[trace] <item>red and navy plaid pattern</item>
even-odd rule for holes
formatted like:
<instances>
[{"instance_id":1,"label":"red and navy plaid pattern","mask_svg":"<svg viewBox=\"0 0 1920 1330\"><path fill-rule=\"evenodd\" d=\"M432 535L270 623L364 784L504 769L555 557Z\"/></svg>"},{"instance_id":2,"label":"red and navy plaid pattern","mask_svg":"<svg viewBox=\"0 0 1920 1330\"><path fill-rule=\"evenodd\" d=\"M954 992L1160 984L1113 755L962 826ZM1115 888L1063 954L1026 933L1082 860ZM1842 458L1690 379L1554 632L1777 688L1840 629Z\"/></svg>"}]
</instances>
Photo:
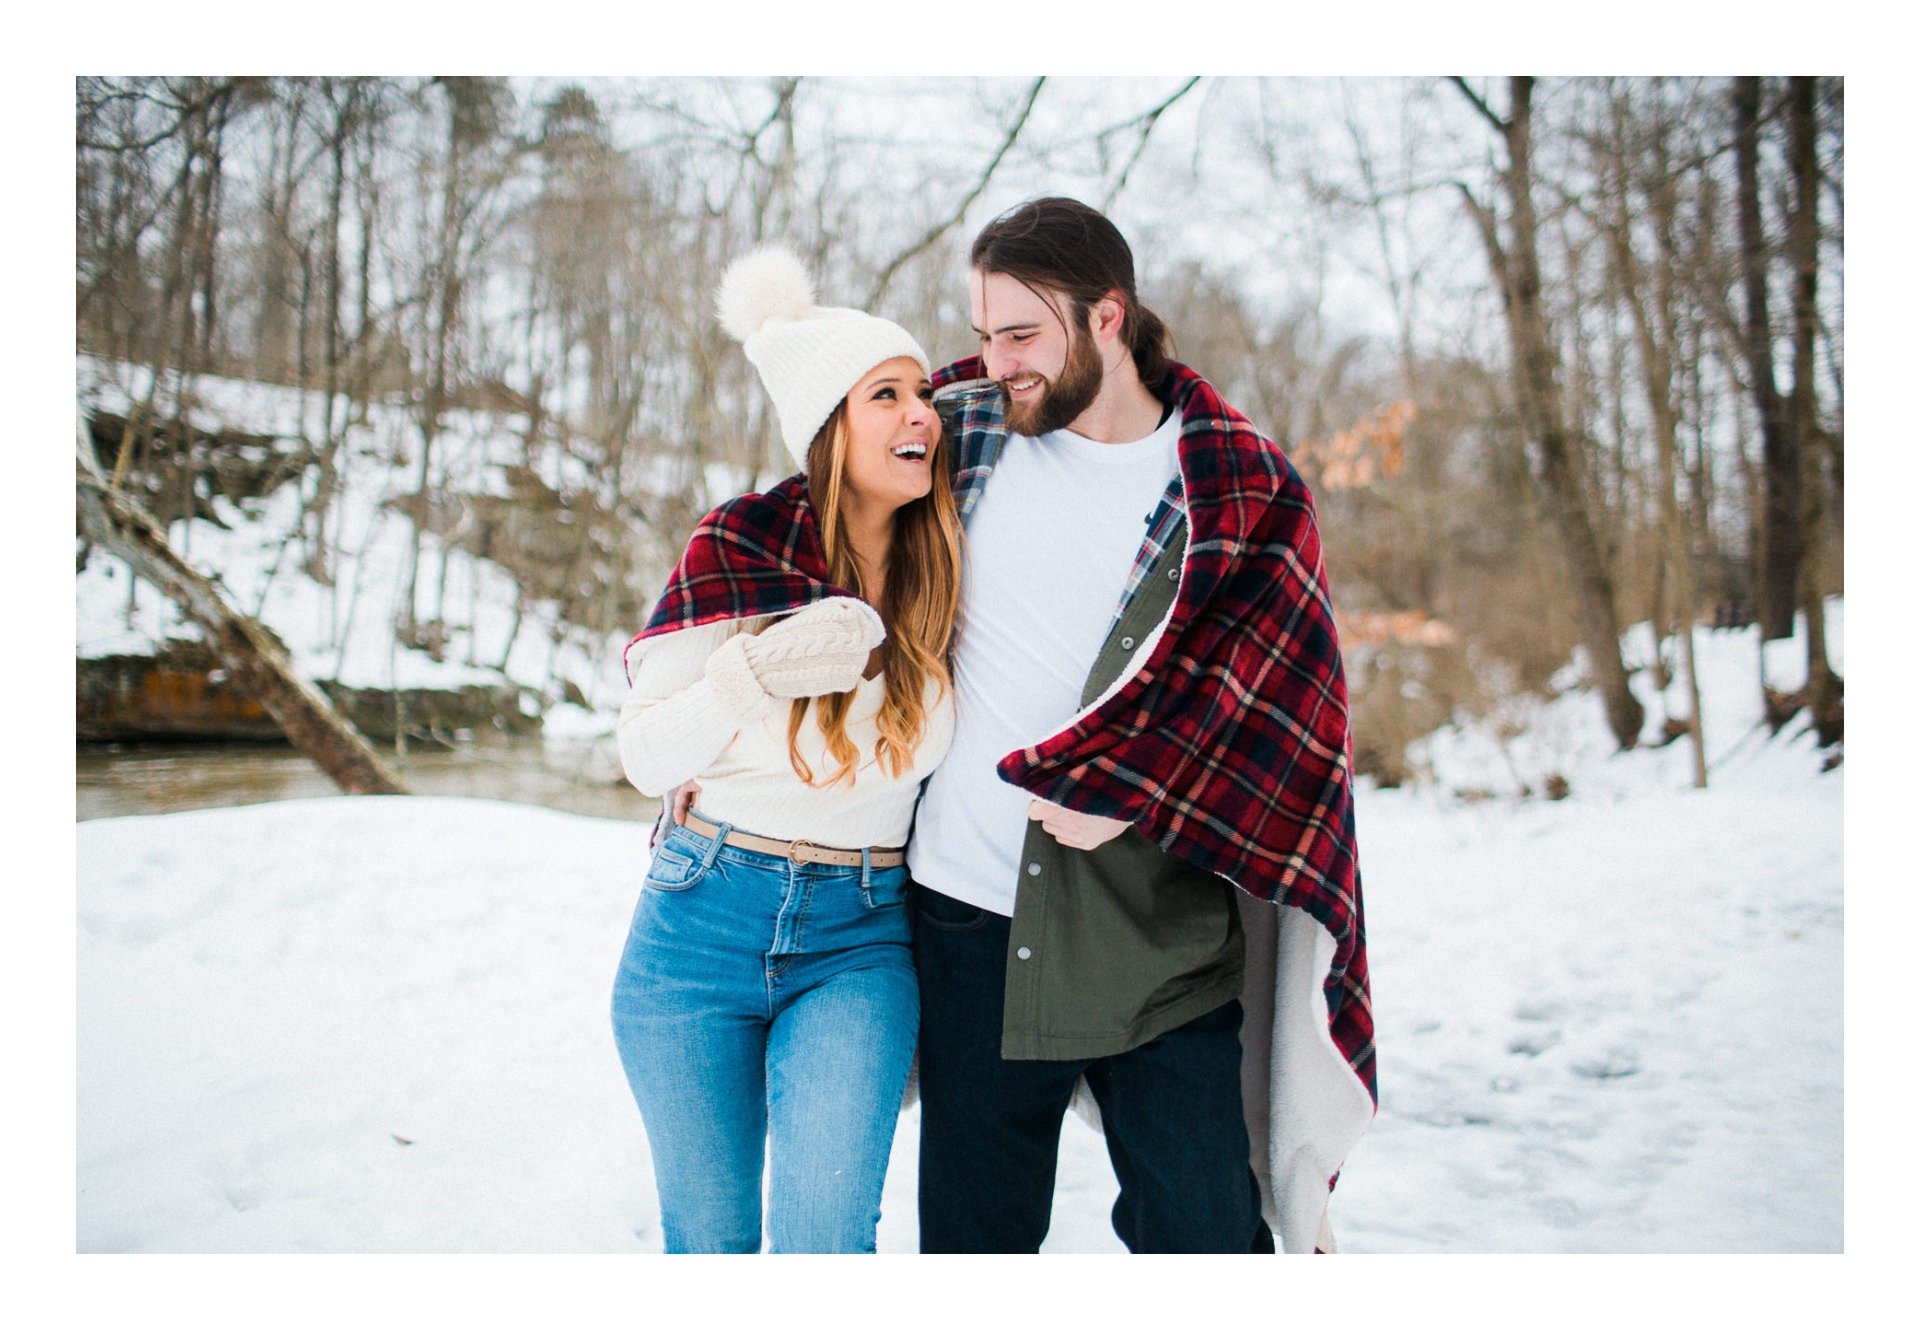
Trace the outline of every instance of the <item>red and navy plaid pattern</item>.
<instances>
[{"instance_id":1,"label":"red and navy plaid pattern","mask_svg":"<svg viewBox=\"0 0 1920 1330\"><path fill-rule=\"evenodd\" d=\"M762 493L749 493L721 504L699 522L646 626L629 642L623 657L631 681L631 654L636 643L664 633L732 619L793 612L825 599L852 595L828 582L824 548L803 475L795 474Z\"/></svg>"},{"instance_id":2,"label":"red and navy plaid pattern","mask_svg":"<svg viewBox=\"0 0 1920 1330\"><path fill-rule=\"evenodd\" d=\"M1330 931L1337 945L1324 987L1331 1037L1377 1105L1372 1025L1351 784L1348 700L1311 494L1285 455L1191 370L1176 365L1170 398L1182 421L1178 452L1182 486L1164 498L1135 562L1129 595L1176 525L1182 496L1189 525L1183 576L1169 622L1141 669L1074 725L1001 761L1001 777L1041 798L1087 813L1136 822L1163 848L1227 879L1256 898L1302 908ZM1003 399L997 387L945 395L963 514L971 510L1004 444ZM936 387L982 377L976 357L939 371Z\"/></svg>"}]
</instances>

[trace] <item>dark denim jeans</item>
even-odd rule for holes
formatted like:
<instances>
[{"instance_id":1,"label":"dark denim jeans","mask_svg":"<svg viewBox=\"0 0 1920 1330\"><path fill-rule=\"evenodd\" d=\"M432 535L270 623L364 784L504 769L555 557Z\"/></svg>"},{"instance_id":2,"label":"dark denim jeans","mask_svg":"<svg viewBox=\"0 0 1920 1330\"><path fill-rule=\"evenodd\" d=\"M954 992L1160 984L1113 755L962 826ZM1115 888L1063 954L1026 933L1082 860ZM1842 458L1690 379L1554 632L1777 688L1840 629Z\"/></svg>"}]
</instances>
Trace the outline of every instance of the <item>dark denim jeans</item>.
<instances>
[{"instance_id":1,"label":"dark denim jeans","mask_svg":"<svg viewBox=\"0 0 1920 1330\"><path fill-rule=\"evenodd\" d=\"M1235 1000L1139 1047L1110 1057L1065 1061L1007 1061L999 1056L1010 919L914 885L911 889L921 1005L919 1068L922 1120L919 1166L920 1239L922 1252L1037 1252L1049 1229L1060 1131L1076 1081L1084 1074L1100 1108L1106 1144L1121 1189L1111 1217L1115 1231L1131 1252L1272 1252L1274 1239L1259 1213L1258 1185L1251 1169L1240 1091L1239 1003Z\"/></svg>"}]
</instances>

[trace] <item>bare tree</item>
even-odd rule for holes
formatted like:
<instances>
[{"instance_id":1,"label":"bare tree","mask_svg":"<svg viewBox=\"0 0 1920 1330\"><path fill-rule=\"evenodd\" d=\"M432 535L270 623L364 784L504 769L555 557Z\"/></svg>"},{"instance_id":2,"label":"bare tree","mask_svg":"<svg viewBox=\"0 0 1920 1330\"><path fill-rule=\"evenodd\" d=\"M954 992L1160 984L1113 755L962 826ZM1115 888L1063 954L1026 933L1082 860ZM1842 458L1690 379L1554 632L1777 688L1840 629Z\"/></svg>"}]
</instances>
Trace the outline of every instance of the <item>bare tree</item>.
<instances>
[{"instance_id":1,"label":"bare tree","mask_svg":"<svg viewBox=\"0 0 1920 1330\"><path fill-rule=\"evenodd\" d=\"M1796 608L1803 616L1807 638L1807 684L1804 694L1777 693L1763 674L1761 682L1769 719L1778 726L1806 703L1823 744L1837 742L1842 732L1841 682L1826 657L1824 599L1826 460L1834 455L1820 421L1816 367L1820 323L1817 299L1821 242L1816 79L1791 79L1781 107L1786 126L1786 237L1780 248L1769 244L1764 227L1762 147L1768 122L1763 79L1736 78L1731 96L1738 176L1740 281L1745 297L1741 341L1748 390L1754 400L1761 433L1760 607L1763 636L1772 640L1793 634ZM1790 293L1791 390L1780 392L1774 363L1775 334L1769 308L1769 279L1777 256L1785 259Z\"/></svg>"},{"instance_id":2,"label":"bare tree","mask_svg":"<svg viewBox=\"0 0 1920 1330\"><path fill-rule=\"evenodd\" d=\"M1673 168L1660 93L1655 90L1643 155L1631 138L1627 94L1616 85L1610 98L1614 138L1601 173L1614 209L1603 223L1616 282L1631 319L1641 376L1659 459L1657 485L1659 562L1676 583L1674 624L1689 703L1689 735L1696 787L1706 788L1708 776L1701 692L1694 648L1697 603L1687 522L1682 511L1679 425L1680 419L1674 364L1679 350L1675 242L1677 203ZM1645 200L1655 254L1649 264L1636 252L1632 212L1637 193Z\"/></svg>"},{"instance_id":3,"label":"bare tree","mask_svg":"<svg viewBox=\"0 0 1920 1330\"><path fill-rule=\"evenodd\" d=\"M1492 272L1502 294L1514 365L1514 387L1521 421L1534 447L1540 499L1567 559L1583 639L1612 734L1622 750L1636 745L1645 710L1631 691L1620 647L1620 627L1613 578L1585 490L1588 433L1579 422L1568 419L1568 404L1559 381L1559 359L1543 308L1532 162L1532 78L1509 79L1510 106L1502 118L1462 80L1456 85L1499 134L1507 154L1500 175L1507 211L1504 240L1495 211L1463 185L1460 189L1480 229Z\"/></svg>"},{"instance_id":4,"label":"bare tree","mask_svg":"<svg viewBox=\"0 0 1920 1330\"><path fill-rule=\"evenodd\" d=\"M1777 389L1774 370L1768 284L1771 255L1764 231L1760 176L1762 86L1757 76L1735 79L1732 94L1736 138L1740 272L1745 306L1743 346L1750 390L1757 406L1762 436L1761 474L1764 486L1758 595L1761 628L1764 639L1791 637L1798 598L1802 553L1801 464L1791 405Z\"/></svg>"},{"instance_id":5,"label":"bare tree","mask_svg":"<svg viewBox=\"0 0 1920 1330\"><path fill-rule=\"evenodd\" d=\"M1816 80L1810 76L1791 79L1788 101L1789 159L1793 195L1788 247L1793 283L1793 387L1791 397L1792 432L1799 451L1801 510L1798 516L1803 560L1797 590L1807 629L1807 703L1822 745L1837 743L1842 735L1841 682L1828 660L1825 627L1823 571L1825 504L1825 482L1815 367L1815 346L1818 333L1817 293L1820 241L1818 214L1821 194L1817 161Z\"/></svg>"},{"instance_id":6,"label":"bare tree","mask_svg":"<svg viewBox=\"0 0 1920 1330\"><path fill-rule=\"evenodd\" d=\"M444 624L419 620L418 593L423 532L433 529L435 490L434 453L459 372L454 353L471 287L478 283L477 258L492 237L497 221L489 212L505 179L516 147L505 135L511 99L503 79L447 78L432 80L446 104L447 120L438 184L437 217L422 303L426 318L425 373L417 416L419 442L414 493L415 517L407 583L399 610L399 631L407 643L437 656L444 650Z\"/></svg>"}]
</instances>

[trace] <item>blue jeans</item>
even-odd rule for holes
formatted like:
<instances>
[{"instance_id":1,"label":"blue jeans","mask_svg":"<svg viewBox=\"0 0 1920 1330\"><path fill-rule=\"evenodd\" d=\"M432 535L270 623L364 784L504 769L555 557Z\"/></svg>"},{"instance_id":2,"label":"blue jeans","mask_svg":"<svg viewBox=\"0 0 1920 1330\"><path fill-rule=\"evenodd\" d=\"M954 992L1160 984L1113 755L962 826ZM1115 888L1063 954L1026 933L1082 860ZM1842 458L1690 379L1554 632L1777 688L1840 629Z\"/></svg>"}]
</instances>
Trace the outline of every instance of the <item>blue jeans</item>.
<instances>
[{"instance_id":1,"label":"blue jeans","mask_svg":"<svg viewBox=\"0 0 1920 1330\"><path fill-rule=\"evenodd\" d=\"M1261 1216L1241 1098L1240 1003L1236 999L1134 1049L1108 1057L1064 1061L1003 1059L1000 1054L1010 919L915 885L915 947L921 988L919 1214L922 1252L1036 1253L1050 1227L1060 1131L1076 1082L1083 1074L1100 1108L1103 1134L1120 1189L1111 1217L1115 1232L1132 1252L1272 1252L1273 1236Z\"/></svg>"},{"instance_id":2,"label":"blue jeans","mask_svg":"<svg viewBox=\"0 0 1920 1330\"><path fill-rule=\"evenodd\" d=\"M919 1005L904 898L906 869L804 865L723 843L675 826L658 847L637 907L614 987L612 1009L615 1040L650 1142L668 1252L757 1252L762 1247L762 1173L767 1173L767 1237L775 1252L873 1252L883 1180L915 1044Z\"/></svg>"}]
</instances>

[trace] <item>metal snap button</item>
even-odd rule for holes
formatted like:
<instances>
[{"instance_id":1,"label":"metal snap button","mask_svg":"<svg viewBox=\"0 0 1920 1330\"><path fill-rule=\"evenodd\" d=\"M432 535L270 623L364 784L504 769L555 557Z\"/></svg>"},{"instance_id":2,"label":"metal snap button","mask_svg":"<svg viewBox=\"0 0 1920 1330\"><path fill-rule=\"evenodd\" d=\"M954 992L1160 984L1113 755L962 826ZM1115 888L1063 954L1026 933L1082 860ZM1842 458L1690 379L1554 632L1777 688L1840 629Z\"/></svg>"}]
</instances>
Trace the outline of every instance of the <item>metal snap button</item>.
<instances>
[{"instance_id":1,"label":"metal snap button","mask_svg":"<svg viewBox=\"0 0 1920 1330\"><path fill-rule=\"evenodd\" d=\"M1130 636L1126 636L1121 639L1121 645L1123 649L1131 650L1135 644L1135 639Z\"/></svg>"},{"instance_id":2,"label":"metal snap button","mask_svg":"<svg viewBox=\"0 0 1920 1330\"><path fill-rule=\"evenodd\" d=\"M1041 865L1037 862L1031 862L1027 867L1027 871L1030 876L1037 876L1041 873L1042 869Z\"/></svg>"},{"instance_id":3,"label":"metal snap button","mask_svg":"<svg viewBox=\"0 0 1920 1330\"><path fill-rule=\"evenodd\" d=\"M1030 948L1023 946L1017 949L1016 954L1017 958L1024 961L1030 959L1032 954Z\"/></svg>"}]
</instances>

